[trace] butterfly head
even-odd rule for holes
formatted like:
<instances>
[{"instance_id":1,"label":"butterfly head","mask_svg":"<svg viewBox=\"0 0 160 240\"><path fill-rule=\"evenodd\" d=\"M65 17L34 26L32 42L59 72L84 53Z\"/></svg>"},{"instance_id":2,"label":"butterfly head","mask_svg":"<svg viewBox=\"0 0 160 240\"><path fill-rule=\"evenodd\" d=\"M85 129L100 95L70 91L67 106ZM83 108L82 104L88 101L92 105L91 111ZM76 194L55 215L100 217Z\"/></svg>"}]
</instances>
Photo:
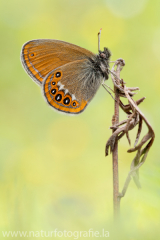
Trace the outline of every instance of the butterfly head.
<instances>
[{"instance_id":1,"label":"butterfly head","mask_svg":"<svg viewBox=\"0 0 160 240\"><path fill-rule=\"evenodd\" d=\"M108 48L104 48L104 51L99 51L98 59L99 65L100 68L103 76L107 79L108 79L109 70L108 72L110 57L111 57L111 53Z\"/></svg>"},{"instance_id":2,"label":"butterfly head","mask_svg":"<svg viewBox=\"0 0 160 240\"><path fill-rule=\"evenodd\" d=\"M99 57L102 59L109 61L109 59L111 55L111 53L108 48L104 48L104 49L103 53L102 51L99 51Z\"/></svg>"}]
</instances>

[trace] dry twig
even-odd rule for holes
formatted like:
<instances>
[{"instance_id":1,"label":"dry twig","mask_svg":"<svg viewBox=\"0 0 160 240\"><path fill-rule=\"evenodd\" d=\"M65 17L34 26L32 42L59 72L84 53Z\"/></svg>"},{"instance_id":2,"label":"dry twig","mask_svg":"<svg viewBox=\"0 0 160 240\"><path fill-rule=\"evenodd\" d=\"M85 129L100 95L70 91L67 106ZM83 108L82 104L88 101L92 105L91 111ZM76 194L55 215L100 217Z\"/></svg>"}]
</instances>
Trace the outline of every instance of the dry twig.
<instances>
[{"instance_id":1,"label":"dry twig","mask_svg":"<svg viewBox=\"0 0 160 240\"><path fill-rule=\"evenodd\" d=\"M109 150L109 148L113 155L113 171L114 193L114 202L115 216L119 210L119 206L121 197L125 197L124 196L132 177L138 188L142 187L141 186L139 180L139 172L138 174L139 169L145 161L151 146L152 146L155 136L154 131L152 127L144 115L137 106L146 98L142 98L135 102L132 97L136 94L132 91L140 90L137 87L133 88L127 88L123 80L124 79L120 79L120 72L125 64L123 59L118 59L114 64L111 71L111 77L114 85L115 99L115 114L112 120L112 127L113 131L112 135L107 142L105 152L107 157ZM131 141L129 136L129 132L137 126L138 124L138 129L135 141L134 147L129 149L128 152L129 153L136 151L136 155L132 161L130 169L123 188L120 194L118 190L119 186L118 175L118 140L122 138L125 134L127 138L130 145ZM119 105L123 111L128 114L128 118L119 123ZM142 129L143 123L145 123L148 129L148 133L143 137L139 144L138 143ZM124 97L128 99L129 104L125 105L120 101L119 97Z\"/></svg>"}]
</instances>

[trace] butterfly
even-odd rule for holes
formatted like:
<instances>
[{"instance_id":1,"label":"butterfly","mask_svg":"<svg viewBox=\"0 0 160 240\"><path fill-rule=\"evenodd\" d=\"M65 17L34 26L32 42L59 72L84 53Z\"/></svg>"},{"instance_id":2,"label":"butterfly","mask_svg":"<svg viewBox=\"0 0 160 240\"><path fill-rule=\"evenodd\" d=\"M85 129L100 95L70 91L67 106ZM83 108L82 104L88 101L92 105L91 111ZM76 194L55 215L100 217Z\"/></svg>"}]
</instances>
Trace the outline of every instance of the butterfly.
<instances>
[{"instance_id":1,"label":"butterfly","mask_svg":"<svg viewBox=\"0 0 160 240\"><path fill-rule=\"evenodd\" d=\"M95 54L79 46L62 41L58 40L39 39L29 41L23 45L21 52L21 61L23 66L25 70L28 74L37 84L41 86L43 94L46 99L48 104L55 109L69 114L77 114L82 112L87 106L92 99L99 88L103 81L108 79L109 71L109 61L111 54L108 48L104 48L104 52L99 50L99 54Z\"/></svg>"}]
</instances>

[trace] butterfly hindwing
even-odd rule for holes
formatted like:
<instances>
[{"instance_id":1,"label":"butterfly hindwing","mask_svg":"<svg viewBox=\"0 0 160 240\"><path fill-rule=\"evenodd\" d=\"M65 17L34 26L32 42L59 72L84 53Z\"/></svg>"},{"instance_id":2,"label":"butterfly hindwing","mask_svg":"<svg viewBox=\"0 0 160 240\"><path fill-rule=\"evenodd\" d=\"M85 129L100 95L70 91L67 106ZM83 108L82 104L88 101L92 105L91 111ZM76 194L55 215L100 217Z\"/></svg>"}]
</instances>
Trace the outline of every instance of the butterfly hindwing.
<instances>
[{"instance_id":1,"label":"butterfly hindwing","mask_svg":"<svg viewBox=\"0 0 160 240\"><path fill-rule=\"evenodd\" d=\"M55 40L42 39L40 40L33 40L28 42L23 45L21 53L21 61L26 71L30 76L36 83L41 84L48 73L57 68L68 63L78 60L86 59L90 58L94 58L95 56L93 53L85 49L75 45L63 41Z\"/></svg>"},{"instance_id":2,"label":"butterfly hindwing","mask_svg":"<svg viewBox=\"0 0 160 240\"><path fill-rule=\"evenodd\" d=\"M92 65L90 61L86 59L78 60L64 65L57 68L49 73L45 78L42 86L44 95L46 99L49 104L56 109L63 112L75 114L82 112L93 97L98 89L102 81L101 76L97 74L94 70Z\"/></svg>"}]
</instances>

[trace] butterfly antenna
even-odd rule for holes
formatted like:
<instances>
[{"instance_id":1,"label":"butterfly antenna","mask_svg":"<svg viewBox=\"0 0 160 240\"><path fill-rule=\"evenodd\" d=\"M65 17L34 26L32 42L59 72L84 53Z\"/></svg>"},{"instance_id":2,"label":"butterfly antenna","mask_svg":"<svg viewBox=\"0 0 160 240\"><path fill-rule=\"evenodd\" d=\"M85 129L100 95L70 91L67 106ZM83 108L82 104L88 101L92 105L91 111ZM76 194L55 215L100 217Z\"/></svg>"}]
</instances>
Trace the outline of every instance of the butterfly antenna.
<instances>
[{"instance_id":1,"label":"butterfly antenna","mask_svg":"<svg viewBox=\"0 0 160 240\"><path fill-rule=\"evenodd\" d=\"M100 31L98 33L98 50L100 53L100 40L101 32L102 28L100 28Z\"/></svg>"}]
</instances>

